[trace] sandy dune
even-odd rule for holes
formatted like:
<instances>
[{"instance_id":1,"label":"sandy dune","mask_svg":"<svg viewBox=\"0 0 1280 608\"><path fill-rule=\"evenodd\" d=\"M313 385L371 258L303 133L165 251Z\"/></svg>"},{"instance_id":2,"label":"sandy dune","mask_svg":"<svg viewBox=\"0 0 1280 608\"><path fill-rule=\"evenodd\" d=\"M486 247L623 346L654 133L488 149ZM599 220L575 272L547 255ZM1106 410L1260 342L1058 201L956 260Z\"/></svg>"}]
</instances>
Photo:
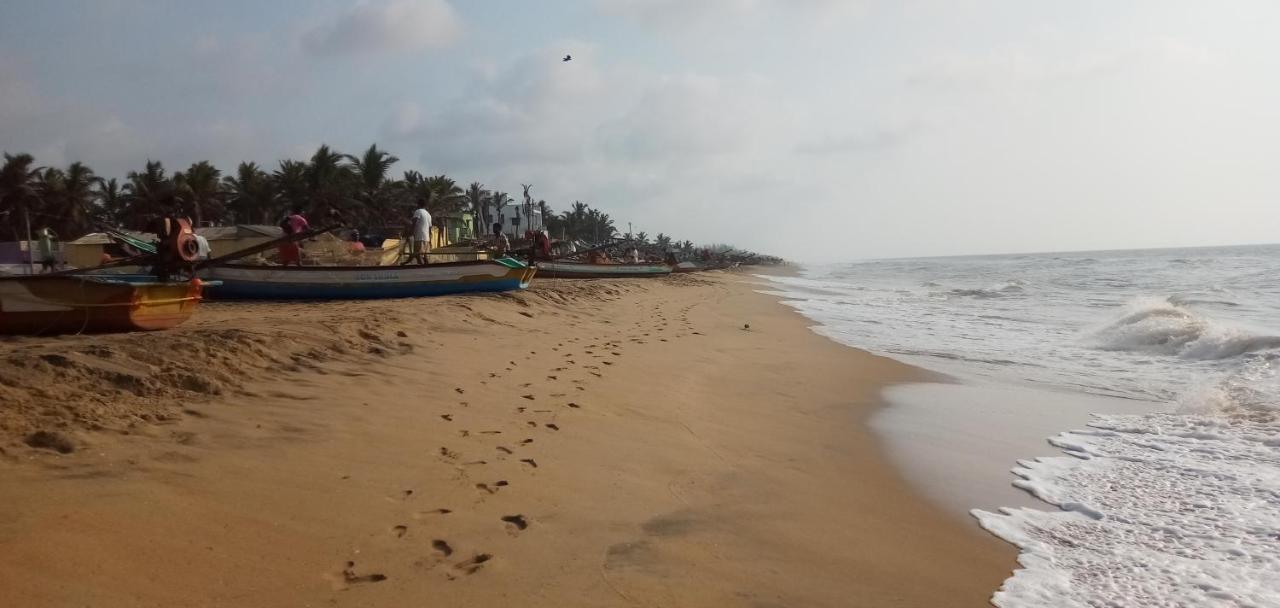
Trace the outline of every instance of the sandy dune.
<instances>
[{"instance_id":1,"label":"sandy dune","mask_svg":"<svg viewBox=\"0 0 1280 608\"><path fill-rule=\"evenodd\" d=\"M143 335L11 340L0 344L0 446L0 589L14 606L616 606L982 606L1013 565L1013 550L916 498L885 462L863 424L883 384L911 378L916 370L828 342L806 330L804 320L753 288L746 275L718 274L644 281L540 282L524 294L367 303L212 305L178 331ZM58 439L39 449L22 443L39 430Z\"/></svg>"}]
</instances>

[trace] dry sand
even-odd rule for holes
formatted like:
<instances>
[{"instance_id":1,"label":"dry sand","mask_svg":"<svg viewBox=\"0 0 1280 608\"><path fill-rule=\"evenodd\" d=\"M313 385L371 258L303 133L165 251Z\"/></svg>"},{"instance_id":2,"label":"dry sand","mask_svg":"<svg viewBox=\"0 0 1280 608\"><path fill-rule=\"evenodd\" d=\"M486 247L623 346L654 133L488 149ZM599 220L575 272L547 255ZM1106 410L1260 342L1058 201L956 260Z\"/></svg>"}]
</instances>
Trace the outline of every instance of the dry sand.
<instances>
[{"instance_id":1,"label":"dry sand","mask_svg":"<svg viewBox=\"0 0 1280 608\"><path fill-rule=\"evenodd\" d=\"M714 273L644 281L537 281L533 290L513 295L323 304L213 304L179 330L154 334L9 340L0 344L0 591L12 606L982 606L1013 566L1014 550L918 498L889 466L865 424L884 385L919 377L913 368L838 345L809 332L802 317L758 292L745 275ZM39 430L45 448L23 445Z\"/></svg>"}]
</instances>

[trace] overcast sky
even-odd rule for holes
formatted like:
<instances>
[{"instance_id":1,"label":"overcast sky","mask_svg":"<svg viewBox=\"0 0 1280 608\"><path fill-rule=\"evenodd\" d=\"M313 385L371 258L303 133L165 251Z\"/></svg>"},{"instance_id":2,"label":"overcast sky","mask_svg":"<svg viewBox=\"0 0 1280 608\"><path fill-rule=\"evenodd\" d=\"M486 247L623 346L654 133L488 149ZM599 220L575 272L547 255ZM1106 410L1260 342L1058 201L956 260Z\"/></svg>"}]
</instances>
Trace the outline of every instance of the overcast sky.
<instances>
[{"instance_id":1,"label":"overcast sky","mask_svg":"<svg viewBox=\"0 0 1280 608\"><path fill-rule=\"evenodd\" d=\"M0 150L32 152L46 166L82 160L106 176L120 176L154 157L173 169L207 158L228 172L242 159L273 167L280 158L308 156L320 142L354 154L375 141L403 159L395 170L418 169L519 194L523 182L558 210L577 199L604 208L624 225L701 242L727 242L800 260L1270 242L1280 240L1280 2L1270 1L684 0L366 0L0 0Z\"/></svg>"}]
</instances>

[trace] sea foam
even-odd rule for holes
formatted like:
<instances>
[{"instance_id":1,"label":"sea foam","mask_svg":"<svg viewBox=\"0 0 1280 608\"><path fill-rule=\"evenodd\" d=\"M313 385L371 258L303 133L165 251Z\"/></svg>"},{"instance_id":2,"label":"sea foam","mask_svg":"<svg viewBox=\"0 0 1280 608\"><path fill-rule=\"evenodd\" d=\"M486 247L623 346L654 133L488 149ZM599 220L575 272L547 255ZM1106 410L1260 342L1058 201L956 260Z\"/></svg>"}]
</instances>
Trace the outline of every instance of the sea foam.
<instances>
[{"instance_id":1,"label":"sea foam","mask_svg":"<svg viewBox=\"0 0 1280 608\"><path fill-rule=\"evenodd\" d=\"M1001 509L999 513L973 510L982 527L1020 547L1020 568L995 595L992 602L1003 608L1099 606L1280 606L1280 376L1276 372L1277 355L1254 357L1241 371L1185 400L1178 413L1096 417L1088 429L1064 433L1049 441L1068 455L1018 462L1015 485L1064 510L1056 513L1029 509Z\"/></svg>"}]
</instances>

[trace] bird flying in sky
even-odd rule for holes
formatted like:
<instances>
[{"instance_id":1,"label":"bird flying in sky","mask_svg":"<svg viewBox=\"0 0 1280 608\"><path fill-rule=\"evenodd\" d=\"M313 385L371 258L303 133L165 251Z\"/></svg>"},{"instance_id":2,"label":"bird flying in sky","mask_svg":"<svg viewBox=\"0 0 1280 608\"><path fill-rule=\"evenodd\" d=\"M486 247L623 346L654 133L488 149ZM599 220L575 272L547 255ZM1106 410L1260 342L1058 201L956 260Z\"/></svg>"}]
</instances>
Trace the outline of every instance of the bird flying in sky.
<instances>
[{"instance_id":1,"label":"bird flying in sky","mask_svg":"<svg viewBox=\"0 0 1280 608\"><path fill-rule=\"evenodd\" d=\"M568 62L572 60L572 56L567 54L566 54L562 60L562 62Z\"/></svg>"}]
</instances>

